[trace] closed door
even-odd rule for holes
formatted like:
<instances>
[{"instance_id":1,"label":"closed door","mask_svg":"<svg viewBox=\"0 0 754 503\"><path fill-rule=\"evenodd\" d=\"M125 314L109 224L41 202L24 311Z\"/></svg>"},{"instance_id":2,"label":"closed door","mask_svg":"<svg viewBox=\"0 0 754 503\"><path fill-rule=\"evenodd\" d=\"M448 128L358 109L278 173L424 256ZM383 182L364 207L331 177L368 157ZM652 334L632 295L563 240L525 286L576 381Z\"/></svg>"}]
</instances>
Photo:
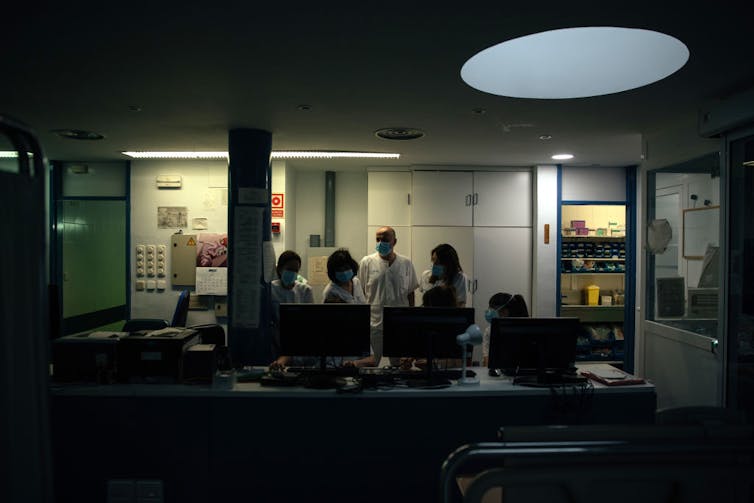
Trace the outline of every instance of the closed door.
<instances>
[{"instance_id":1,"label":"closed door","mask_svg":"<svg viewBox=\"0 0 754 503\"><path fill-rule=\"evenodd\" d=\"M410 210L411 172L368 172L368 225L375 226L389 225L394 226L410 226Z\"/></svg>"},{"instance_id":2,"label":"closed door","mask_svg":"<svg viewBox=\"0 0 754 503\"><path fill-rule=\"evenodd\" d=\"M412 224L416 226L430 225L437 226L472 226L473 180L473 174L469 172L423 171L415 171L412 177Z\"/></svg>"},{"instance_id":3,"label":"closed door","mask_svg":"<svg viewBox=\"0 0 754 503\"><path fill-rule=\"evenodd\" d=\"M474 180L473 207L473 226L515 226L530 227L532 223L532 172L475 172L473 176Z\"/></svg>"},{"instance_id":4,"label":"closed door","mask_svg":"<svg viewBox=\"0 0 754 503\"><path fill-rule=\"evenodd\" d=\"M483 328L488 325L484 318L484 314L491 296L498 292L522 295L531 311L532 275L532 228L508 228L474 227L474 271L473 292L476 323Z\"/></svg>"}]
</instances>

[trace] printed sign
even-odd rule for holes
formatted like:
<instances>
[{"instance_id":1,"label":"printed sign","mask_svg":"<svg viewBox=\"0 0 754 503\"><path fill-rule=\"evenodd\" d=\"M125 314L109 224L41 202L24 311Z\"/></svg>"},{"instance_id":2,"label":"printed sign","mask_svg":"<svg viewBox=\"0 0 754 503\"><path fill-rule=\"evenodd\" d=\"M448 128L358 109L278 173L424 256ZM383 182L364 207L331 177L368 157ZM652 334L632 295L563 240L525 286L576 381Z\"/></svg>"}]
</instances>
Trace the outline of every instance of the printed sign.
<instances>
[{"instance_id":1,"label":"printed sign","mask_svg":"<svg viewBox=\"0 0 754 503\"><path fill-rule=\"evenodd\" d=\"M284 210L282 209L272 209L271 212L271 217L274 218L284 218Z\"/></svg>"},{"instance_id":2,"label":"printed sign","mask_svg":"<svg viewBox=\"0 0 754 503\"><path fill-rule=\"evenodd\" d=\"M284 194L282 193L273 193L271 196L271 207L275 209L284 209Z\"/></svg>"}]
</instances>

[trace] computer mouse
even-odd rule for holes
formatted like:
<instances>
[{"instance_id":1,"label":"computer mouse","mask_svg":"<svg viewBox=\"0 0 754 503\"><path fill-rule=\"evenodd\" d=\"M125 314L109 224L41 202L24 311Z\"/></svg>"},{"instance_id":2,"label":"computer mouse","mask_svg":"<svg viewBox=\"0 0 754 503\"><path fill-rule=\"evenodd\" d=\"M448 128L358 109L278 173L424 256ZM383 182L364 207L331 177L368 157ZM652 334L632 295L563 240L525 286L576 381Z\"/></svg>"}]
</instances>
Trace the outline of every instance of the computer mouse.
<instances>
[{"instance_id":1,"label":"computer mouse","mask_svg":"<svg viewBox=\"0 0 754 503\"><path fill-rule=\"evenodd\" d=\"M490 368L488 371L488 375L492 377L498 377L502 376L502 373L500 369L494 368Z\"/></svg>"}]
</instances>

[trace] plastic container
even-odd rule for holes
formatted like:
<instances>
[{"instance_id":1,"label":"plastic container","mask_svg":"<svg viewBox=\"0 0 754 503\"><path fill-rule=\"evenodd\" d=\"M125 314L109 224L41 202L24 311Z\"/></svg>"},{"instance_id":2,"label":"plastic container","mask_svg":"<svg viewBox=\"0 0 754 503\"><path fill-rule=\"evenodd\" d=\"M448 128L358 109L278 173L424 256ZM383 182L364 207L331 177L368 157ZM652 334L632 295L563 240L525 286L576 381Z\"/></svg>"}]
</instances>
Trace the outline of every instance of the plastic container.
<instances>
[{"instance_id":1,"label":"plastic container","mask_svg":"<svg viewBox=\"0 0 754 503\"><path fill-rule=\"evenodd\" d=\"M599 305L599 297L600 287L596 285L592 284L585 287L584 290L584 303L589 306L595 306Z\"/></svg>"}]
</instances>

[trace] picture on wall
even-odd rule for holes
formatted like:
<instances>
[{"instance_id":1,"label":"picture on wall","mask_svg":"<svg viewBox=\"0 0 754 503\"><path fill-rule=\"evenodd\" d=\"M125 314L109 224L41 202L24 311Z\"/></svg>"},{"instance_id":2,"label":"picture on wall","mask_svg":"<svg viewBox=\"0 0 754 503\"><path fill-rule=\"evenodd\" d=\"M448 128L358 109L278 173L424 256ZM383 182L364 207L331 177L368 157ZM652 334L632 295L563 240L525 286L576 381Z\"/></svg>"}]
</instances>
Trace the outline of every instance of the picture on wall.
<instances>
[{"instance_id":1,"label":"picture on wall","mask_svg":"<svg viewBox=\"0 0 754 503\"><path fill-rule=\"evenodd\" d=\"M227 233L199 233L197 239L197 245L196 249L197 253L196 267L227 267L227 254L228 238Z\"/></svg>"},{"instance_id":2,"label":"picture on wall","mask_svg":"<svg viewBox=\"0 0 754 503\"><path fill-rule=\"evenodd\" d=\"M187 207L158 207L157 220L158 224L158 228L187 228Z\"/></svg>"}]
</instances>

